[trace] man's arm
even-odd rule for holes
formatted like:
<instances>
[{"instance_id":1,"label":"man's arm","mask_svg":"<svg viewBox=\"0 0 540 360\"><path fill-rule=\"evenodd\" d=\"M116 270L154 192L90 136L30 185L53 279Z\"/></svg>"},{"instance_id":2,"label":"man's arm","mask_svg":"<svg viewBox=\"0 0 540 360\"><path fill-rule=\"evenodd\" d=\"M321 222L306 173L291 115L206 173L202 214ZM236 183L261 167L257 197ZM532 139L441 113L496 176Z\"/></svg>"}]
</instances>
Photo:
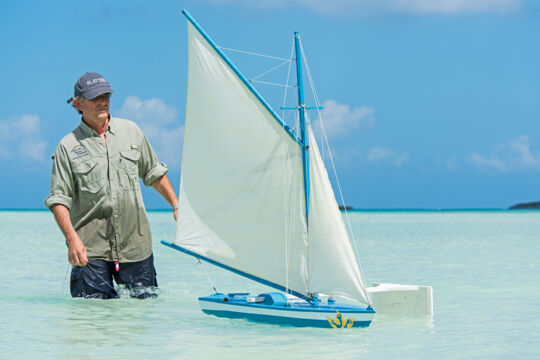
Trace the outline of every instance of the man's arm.
<instances>
[{"instance_id":1,"label":"man's arm","mask_svg":"<svg viewBox=\"0 0 540 360\"><path fill-rule=\"evenodd\" d=\"M156 189L171 206L171 207L175 207L178 202L176 194L171 184L171 183L166 174L155 180L151 185ZM174 208L174 218L176 222L177 216L178 210Z\"/></svg>"},{"instance_id":2,"label":"man's arm","mask_svg":"<svg viewBox=\"0 0 540 360\"><path fill-rule=\"evenodd\" d=\"M65 236L68 247L68 260L72 265L79 266L85 266L88 262L86 248L80 239L71 222L70 216L68 208L61 204L57 204L51 207L51 211L53 212L56 222Z\"/></svg>"}]
</instances>

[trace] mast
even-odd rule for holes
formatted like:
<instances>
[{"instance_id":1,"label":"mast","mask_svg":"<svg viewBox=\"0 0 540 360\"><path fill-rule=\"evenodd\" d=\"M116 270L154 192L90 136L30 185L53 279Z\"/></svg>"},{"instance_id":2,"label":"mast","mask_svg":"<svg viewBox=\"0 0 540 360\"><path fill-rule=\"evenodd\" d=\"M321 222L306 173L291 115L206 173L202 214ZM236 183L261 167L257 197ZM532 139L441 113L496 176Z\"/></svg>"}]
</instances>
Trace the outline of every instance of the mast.
<instances>
[{"instance_id":1,"label":"mast","mask_svg":"<svg viewBox=\"0 0 540 360\"><path fill-rule=\"evenodd\" d=\"M304 102L303 82L302 73L302 59L300 45L300 37L299 32L295 32L295 43L296 65L298 100L298 107L300 122L300 133L301 139L300 139L302 150L302 160L304 180L305 205L306 217L306 226L308 226L309 210L310 185L309 174L309 140L307 134L307 127L305 114L306 108Z\"/></svg>"}]
</instances>

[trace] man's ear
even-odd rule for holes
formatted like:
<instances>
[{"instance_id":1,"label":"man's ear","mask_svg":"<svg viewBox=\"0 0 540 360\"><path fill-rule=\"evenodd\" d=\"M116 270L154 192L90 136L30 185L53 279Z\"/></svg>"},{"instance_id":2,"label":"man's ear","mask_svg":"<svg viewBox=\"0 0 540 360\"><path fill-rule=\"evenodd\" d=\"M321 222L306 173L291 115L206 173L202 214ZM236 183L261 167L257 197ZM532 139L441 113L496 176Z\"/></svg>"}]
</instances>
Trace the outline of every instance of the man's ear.
<instances>
[{"instance_id":1,"label":"man's ear","mask_svg":"<svg viewBox=\"0 0 540 360\"><path fill-rule=\"evenodd\" d=\"M73 105L80 111L82 111L82 105L80 100L76 98L74 98L73 101Z\"/></svg>"}]
</instances>

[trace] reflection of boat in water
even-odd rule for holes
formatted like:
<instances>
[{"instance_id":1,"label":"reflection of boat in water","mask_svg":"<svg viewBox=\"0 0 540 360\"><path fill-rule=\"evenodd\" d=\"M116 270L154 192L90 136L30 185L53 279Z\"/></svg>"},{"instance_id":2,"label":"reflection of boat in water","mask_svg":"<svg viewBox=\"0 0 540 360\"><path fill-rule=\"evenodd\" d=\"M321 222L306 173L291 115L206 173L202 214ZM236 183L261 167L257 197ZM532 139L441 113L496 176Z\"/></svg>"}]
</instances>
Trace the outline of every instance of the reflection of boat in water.
<instances>
[{"instance_id":1,"label":"reflection of boat in water","mask_svg":"<svg viewBox=\"0 0 540 360\"><path fill-rule=\"evenodd\" d=\"M288 127L188 13L183 11L188 20L188 78L186 116L179 202L180 211L174 243L162 241L165 245L281 291L252 296L247 293L215 294L198 299L204 313L222 317L243 318L264 322L302 326L343 328L368 326L375 314L348 234L332 190L328 176L305 114L306 109L303 98L301 48L299 34L295 33L296 64L300 129L298 135ZM354 301L355 305L343 304L336 299Z\"/></svg>"}]
</instances>

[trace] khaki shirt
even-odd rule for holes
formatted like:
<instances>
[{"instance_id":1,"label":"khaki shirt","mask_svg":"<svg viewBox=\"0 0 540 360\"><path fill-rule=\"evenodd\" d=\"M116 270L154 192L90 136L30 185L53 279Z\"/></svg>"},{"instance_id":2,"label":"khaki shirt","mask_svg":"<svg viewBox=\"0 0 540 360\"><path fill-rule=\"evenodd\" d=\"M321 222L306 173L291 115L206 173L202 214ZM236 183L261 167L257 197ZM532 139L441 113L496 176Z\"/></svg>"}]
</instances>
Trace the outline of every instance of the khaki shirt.
<instances>
[{"instance_id":1,"label":"khaki shirt","mask_svg":"<svg viewBox=\"0 0 540 360\"><path fill-rule=\"evenodd\" d=\"M69 208L72 224L86 247L88 259L101 259L111 261L130 262L143 260L152 254L152 240L141 192L139 178L148 186L168 171L166 165L158 162L156 155L143 133L134 122L117 118L111 118L106 133L106 145L99 135L82 121L78 127L62 139L52 156L53 163L50 192L44 203L49 208L56 204L61 204Z\"/></svg>"}]
</instances>

